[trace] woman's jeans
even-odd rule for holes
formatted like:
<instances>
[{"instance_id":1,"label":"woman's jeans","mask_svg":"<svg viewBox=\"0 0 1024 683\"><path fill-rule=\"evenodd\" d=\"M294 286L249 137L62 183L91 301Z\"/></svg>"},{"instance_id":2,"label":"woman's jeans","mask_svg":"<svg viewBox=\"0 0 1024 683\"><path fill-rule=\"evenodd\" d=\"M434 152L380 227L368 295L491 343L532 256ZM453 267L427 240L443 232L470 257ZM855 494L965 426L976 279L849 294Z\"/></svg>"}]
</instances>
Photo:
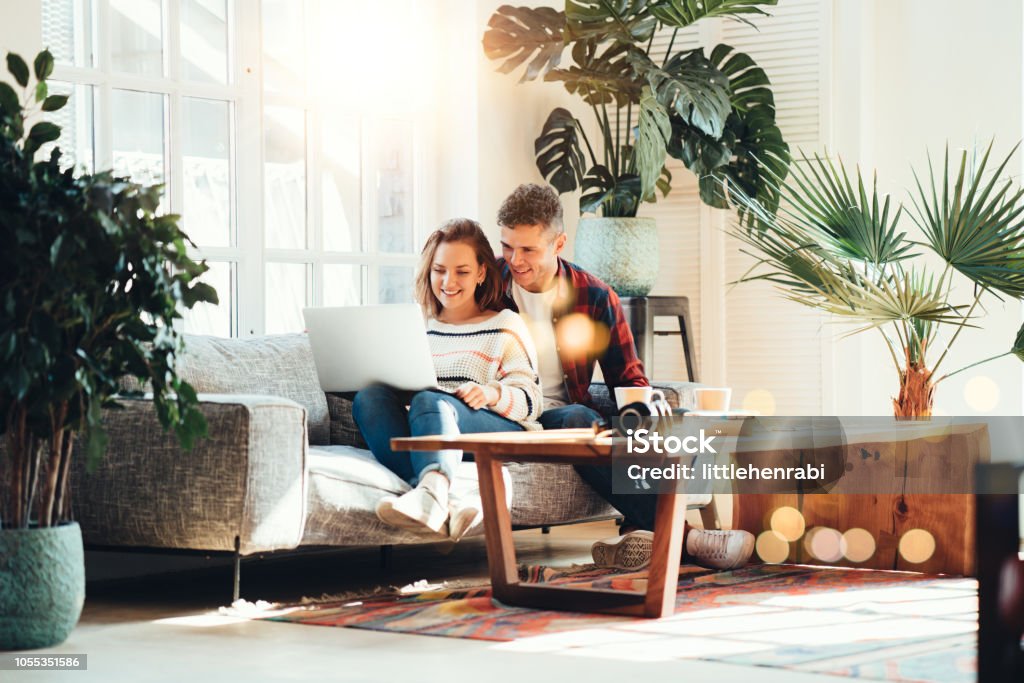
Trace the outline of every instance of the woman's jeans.
<instances>
[{"instance_id":1,"label":"woman's jeans","mask_svg":"<svg viewBox=\"0 0 1024 683\"><path fill-rule=\"evenodd\" d=\"M382 464L412 486L416 485L427 472L438 471L454 482L455 469L462 460L462 450L394 452L390 446L390 439L397 437L445 435L523 430L522 426L487 409L474 410L457 397L437 390L414 392L398 390L386 385L373 385L357 393L353 406L353 417L375 458Z\"/></svg>"}]
</instances>

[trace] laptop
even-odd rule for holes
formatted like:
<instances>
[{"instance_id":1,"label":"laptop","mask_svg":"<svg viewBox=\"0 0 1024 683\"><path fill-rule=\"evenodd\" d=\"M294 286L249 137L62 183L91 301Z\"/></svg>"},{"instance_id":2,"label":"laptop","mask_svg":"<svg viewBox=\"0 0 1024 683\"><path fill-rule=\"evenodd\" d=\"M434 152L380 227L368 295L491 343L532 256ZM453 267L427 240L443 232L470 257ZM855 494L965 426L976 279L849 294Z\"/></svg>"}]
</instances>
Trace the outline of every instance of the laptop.
<instances>
[{"instance_id":1,"label":"laptop","mask_svg":"<svg viewBox=\"0 0 1024 683\"><path fill-rule=\"evenodd\" d=\"M358 391L374 383L383 383L399 389L416 391L438 386L421 310L416 304L388 304L341 307L303 308L303 314L321 387L324 392L351 392Z\"/></svg>"}]
</instances>

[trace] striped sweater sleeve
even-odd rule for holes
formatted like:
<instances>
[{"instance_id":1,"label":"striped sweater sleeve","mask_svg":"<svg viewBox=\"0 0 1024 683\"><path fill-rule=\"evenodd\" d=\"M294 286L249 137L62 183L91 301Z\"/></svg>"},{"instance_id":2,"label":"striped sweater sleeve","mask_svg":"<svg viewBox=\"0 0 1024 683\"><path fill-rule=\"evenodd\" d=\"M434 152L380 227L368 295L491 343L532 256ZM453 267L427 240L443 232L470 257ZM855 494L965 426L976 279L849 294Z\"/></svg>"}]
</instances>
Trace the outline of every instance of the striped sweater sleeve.
<instances>
[{"instance_id":1,"label":"striped sweater sleeve","mask_svg":"<svg viewBox=\"0 0 1024 683\"><path fill-rule=\"evenodd\" d=\"M512 420L521 422L536 421L543 410L543 398L537 367L537 354L532 338L524 321L518 314L510 310L505 310L494 319L502 326L502 354L496 377L486 384L499 391L498 402L491 408L497 413Z\"/></svg>"}]
</instances>

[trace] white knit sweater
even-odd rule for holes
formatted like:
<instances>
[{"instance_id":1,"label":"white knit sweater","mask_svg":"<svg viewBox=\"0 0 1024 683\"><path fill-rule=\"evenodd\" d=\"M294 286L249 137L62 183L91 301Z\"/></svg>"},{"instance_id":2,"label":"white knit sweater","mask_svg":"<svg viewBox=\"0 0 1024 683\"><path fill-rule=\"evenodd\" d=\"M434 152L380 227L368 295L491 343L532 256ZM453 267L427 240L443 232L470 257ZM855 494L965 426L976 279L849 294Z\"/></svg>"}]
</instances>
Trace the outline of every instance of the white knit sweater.
<instances>
[{"instance_id":1,"label":"white knit sweater","mask_svg":"<svg viewBox=\"0 0 1024 683\"><path fill-rule=\"evenodd\" d=\"M488 409L502 416L521 424L527 429L541 429L537 421L542 409L542 394L537 369L537 354L531 337L523 319L515 311L505 310L482 322L470 324L446 324L430 318L427 323L427 333L439 386L442 390L452 393L467 381L496 388L499 393L499 401Z\"/></svg>"}]
</instances>

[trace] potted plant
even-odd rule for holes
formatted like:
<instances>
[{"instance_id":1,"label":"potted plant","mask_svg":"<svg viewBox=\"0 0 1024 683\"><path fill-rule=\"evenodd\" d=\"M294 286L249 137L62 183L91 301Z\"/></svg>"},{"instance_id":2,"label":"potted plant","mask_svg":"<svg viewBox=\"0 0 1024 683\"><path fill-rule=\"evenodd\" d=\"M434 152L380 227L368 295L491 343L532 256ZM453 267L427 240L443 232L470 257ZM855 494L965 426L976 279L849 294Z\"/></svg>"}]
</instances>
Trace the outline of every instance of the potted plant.
<instances>
[{"instance_id":1,"label":"potted plant","mask_svg":"<svg viewBox=\"0 0 1024 683\"><path fill-rule=\"evenodd\" d=\"M962 151L957 168L951 166L947 149L942 166L936 170L929 158L928 178L922 180L914 172L917 185L910 217L923 233L924 241L908 240L905 232L897 232L903 206L892 207L889 196L880 202L875 179L869 194L858 168L855 185L843 165L816 156L795 165L788 181L765 169L783 201L779 211L765 210L756 198L737 192L737 201L749 212L754 222L734 225L730 232L749 247L758 262L740 281L763 279L773 282L789 299L861 325L851 333L877 329L890 352L899 389L892 406L896 418L930 417L937 384L968 368L1011 354L1024 361L1024 326L1006 352L940 375L949 348L966 328L977 326L974 315L986 295L1024 300L1024 192L1002 175L1016 147L989 173L990 144L980 159L969 160L968 151ZM923 262L921 246L937 255L944 265L936 275ZM956 280L972 285L968 304L957 304ZM951 330L948 339L939 337L943 328Z\"/></svg>"},{"instance_id":2,"label":"potted plant","mask_svg":"<svg viewBox=\"0 0 1024 683\"><path fill-rule=\"evenodd\" d=\"M175 359L183 344L172 326L182 306L218 301L214 289L196 280L208 267L189 258L177 215L156 215L161 187L143 187L108 172L78 175L60 168L60 149L40 162L33 161L41 145L58 139L61 129L49 121L27 122L64 106L68 97L48 94L47 79L53 68L52 54L45 50L34 59L35 84L30 84L30 68L19 55L7 54L7 66L18 88L0 80L0 244L0 426L4 447L0 459L0 650L50 646L64 640L77 621L84 598L84 570L81 531L72 520L68 480L70 457L80 451L93 463L105 451L102 408L114 408L119 378L129 374L150 382L161 423L175 429L184 447L205 432L205 421L197 408L195 392L175 374Z\"/></svg>"},{"instance_id":3,"label":"potted plant","mask_svg":"<svg viewBox=\"0 0 1024 683\"><path fill-rule=\"evenodd\" d=\"M653 219L636 218L641 203L669 193L672 178L664 163L668 155L678 159L698 176L701 200L714 207L729 208L734 187L769 209L779 204L773 186L765 181L762 169L769 168L776 177L785 177L791 157L775 121L775 106L767 74L747 55L720 44L706 56L703 49L672 51L678 31L706 17L728 17L750 23L746 16L766 14L759 6L776 4L777 0L567 0L564 10L503 6L491 17L482 43L487 57L502 61L499 71L509 74L525 64L520 82L538 79L561 82L570 93L581 96L596 120L601 139L592 144L580 119L564 108L553 109L534 145L539 172L562 194L581 188L580 214L601 212L602 218L582 218L575 241L575 259L611 285L620 295L643 296L652 288L657 274L657 236ZM652 49L655 35L672 29L665 53ZM567 48L573 61L569 67L559 66Z\"/></svg>"}]
</instances>

